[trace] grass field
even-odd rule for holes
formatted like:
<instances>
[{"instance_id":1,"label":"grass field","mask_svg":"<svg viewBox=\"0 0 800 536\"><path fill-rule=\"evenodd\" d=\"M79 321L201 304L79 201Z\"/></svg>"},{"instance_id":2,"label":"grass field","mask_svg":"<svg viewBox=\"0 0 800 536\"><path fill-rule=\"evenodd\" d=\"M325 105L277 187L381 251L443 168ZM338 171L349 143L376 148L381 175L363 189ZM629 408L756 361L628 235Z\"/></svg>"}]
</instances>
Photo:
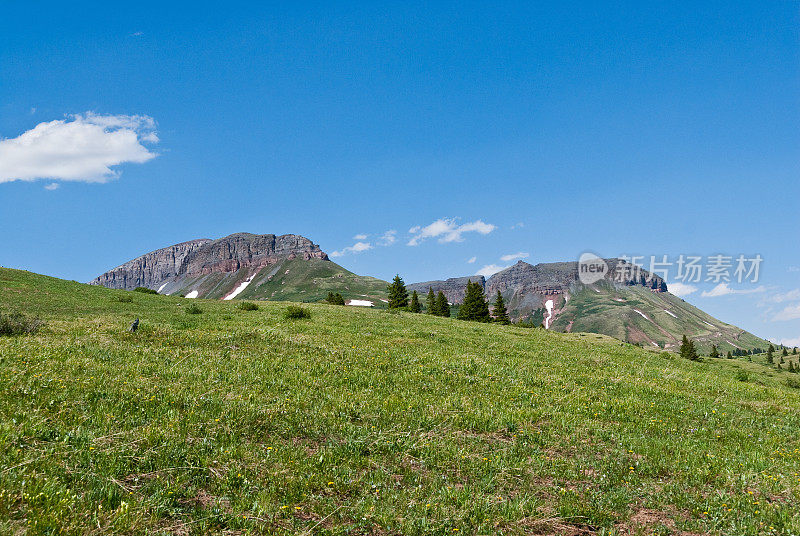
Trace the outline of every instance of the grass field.
<instances>
[{"instance_id":1,"label":"grass field","mask_svg":"<svg viewBox=\"0 0 800 536\"><path fill-rule=\"evenodd\" d=\"M286 303L260 302L258 311L240 311L233 302L189 300L93 287L0 268L0 311L39 314L47 323L36 335L0 337L0 534L74 534L800 534L800 389L788 387L800 375L777 371L757 361L717 359L691 363L666 353L644 350L604 336L468 323L423 315L310 304L310 320L285 320ZM134 317L142 319L138 333L125 330ZM199 305L202 314L185 314L188 303Z\"/></svg>"}]
</instances>

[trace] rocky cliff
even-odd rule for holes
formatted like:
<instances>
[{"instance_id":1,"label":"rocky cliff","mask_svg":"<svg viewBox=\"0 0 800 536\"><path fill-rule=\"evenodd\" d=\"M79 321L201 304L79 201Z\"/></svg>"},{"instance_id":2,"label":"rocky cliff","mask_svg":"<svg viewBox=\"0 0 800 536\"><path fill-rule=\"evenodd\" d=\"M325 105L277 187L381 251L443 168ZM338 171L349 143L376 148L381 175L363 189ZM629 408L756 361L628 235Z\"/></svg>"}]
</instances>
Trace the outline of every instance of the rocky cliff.
<instances>
[{"instance_id":1,"label":"rocky cliff","mask_svg":"<svg viewBox=\"0 0 800 536\"><path fill-rule=\"evenodd\" d=\"M416 290L423 301L431 287L435 293L442 291L450 304L460 304L464 299L467 282L471 281L485 287L486 281L484 276L478 275L464 277L452 278L445 280L431 281L420 283L416 283L407 285L407 289L409 293Z\"/></svg>"},{"instance_id":2,"label":"rocky cliff","mask_svg":"<svg viewBox=\"0 0 800 536\"><path fill-rule=\"evenodd\" d=\"M154 251L132 260L97 277L90 283L113 288L130 290L139 286L157 289L166 282L216 273L232 273L244 268L256 270L284 259L328 259L327 255L315 244L300 235L257 235L246 233L238 233L216 240L202 239L181 243Z\"/></svg>"}]
</instances>

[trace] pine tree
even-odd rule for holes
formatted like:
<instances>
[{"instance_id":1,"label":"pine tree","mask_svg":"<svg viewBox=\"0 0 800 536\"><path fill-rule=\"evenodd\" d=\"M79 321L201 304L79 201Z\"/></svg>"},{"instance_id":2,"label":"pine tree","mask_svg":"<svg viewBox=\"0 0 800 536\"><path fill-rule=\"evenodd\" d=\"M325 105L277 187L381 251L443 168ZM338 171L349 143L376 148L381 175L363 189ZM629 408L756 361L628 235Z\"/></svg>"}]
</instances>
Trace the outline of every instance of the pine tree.
<instances>
[{"instance_id":1,"label":"pine tree","mask_svg":"<svg viewBox=\"0 0 800 536\"><path fill-rule=\"evenodd\" d=\"M712 345L712 347L710 355L711 358L718 358L720 354L719 353L717 349L716 345Z\"/></svg>"},{"instance_id":2,"label":"pine tree","mask_svg":"<svg viewBox=\"0 0 800 536\"><path fill-rule=\"evenodd\" d=\"M421 305L419 301L419 297L417 292L415 289L412 293L411 299L409 307L409 311L413 313L421 313Z\"/></svg>"},{"instance_id":3,"label":"pine tree","mask_svg":"<svg viewBox=\"0 0 800 536\"><path fill-rule=\"evenodd\" d=\"M698 356L693 342L691 341L684 334L680 348L680 356L685 359L694 360L698 360L700 356Z\"/></svg>"},{"instance_id":4,"label":"pine tree","mask_svg":"<svg viewBox=\"0 0 800 536\"><path fill-rule=\"evenodd\" d=\"M494 322L507 325L510 324L510 320L508 314L502 295L498 289L495 303L493 309L493 320Z\"/></svg>"},{"instance_id":5,"label":"pine tree","mask_svg":"<svg viewBox=\"0 0 800 536\"><path fill-rule=\"evenodd\" d=\"M783 356L785 357L788 356L788 352L786 348L783 348L782 355Z\"/></svg>"},{"instance_id":6,"label":"pine tree","mask_svg":"<svg viewBox=\"0 0 800 536\"><path fill-rule=\"evenodd\" d=\"M774 349L773 345L770 344L770 345L767 351L767 362L771 364L775 363L774 362L774 356L773 358Z\"/></svg>"},{"instance_id":7,"label":"pine tree","mask_svg":"<svg viewBox=\"0 0 800 536\"><path fill-rule=\"evenodd\" d=\"M728 360L729 359L733 359L733 357L731 353L731 351L728 351L726 356Z\"/></svg>"},{"instance_id":8,"label":"pine tree","mask_svg":"<svg viewBox=\"0 0 800 536\"><path fill-rule=\"evenodd\" d=\"M794 367L793 362L789 361L788 371L791 372L795 372L795 371Z\"/></svg>"},{"instance_id":9,"label":"pine tree","mask_svg":"<svg viewBox=\"0 0 800 536\"><path fill-rule=\"evenodd\" d=\"M442 291L439 291L436 299L435 310L435 314L438 316L450 318L451 314L450 306L446 297Z\"/></svg>"},{"instance_id":10,"label":"pine tree","mask_svg":"<svg viewBox=\"0 0 800 536\"><path fill-rule=\"evenodd\" d=\"M397 274L388 288L388 308L391 309L408 308L408 293L402 278Z\"/></svg>"},{"instance_id":11,"label":"pine tree","mask_svg":"<svg viewBox=\"0 0 800 536\"><path fill-rule=\"evenodd\" d=\"M793 350L792 354L795 355L797 355L798 351L797 347L794 347Z\"/></svg>"},{"instance_id":12,"label":"pine tree","mask_svg":"<svg viewBox=\"0 0 800 536\"><path fill-rule=\"evenodd\" d=\"M433 291L431 287L429 287L429 292L426 299L426 313L432 315L437 315L436 302L436 296Z\"/></svg>"},{"instance_id":13,"label":"pine tree","mask_svg":"<svg viewBox=\"0 0 800 536\"><path fill-rule=\"evenodd\" d=\"M489 322L491 319L487 302L484 295L483 290L480 284L468 281L465 293L465 298L458 314L458 319L465 320L483 322Z\"/></svg>"}]
</instances>

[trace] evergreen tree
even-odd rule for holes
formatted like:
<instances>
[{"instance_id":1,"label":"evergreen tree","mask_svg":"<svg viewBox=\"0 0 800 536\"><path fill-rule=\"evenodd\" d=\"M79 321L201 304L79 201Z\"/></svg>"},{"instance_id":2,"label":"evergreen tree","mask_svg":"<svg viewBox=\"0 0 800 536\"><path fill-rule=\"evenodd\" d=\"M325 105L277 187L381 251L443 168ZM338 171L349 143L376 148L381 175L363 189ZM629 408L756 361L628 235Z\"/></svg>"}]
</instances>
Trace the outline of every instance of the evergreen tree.
<instances>
[{"instance_id":1,"label":"evergreen tree","mask_svg":"<svg viewBox=\"0 0 800 536\"><path fill-rule=\"evenodd\" d=\"M505 325L510 324L510 320L508 314L502 295L498 289L495 303L493 309L494 322L500 323Z\"/></svg>"},{"instance_id":2,"label":"evergreen tree","mask_svg":"<svg viewBox=\"0 0 800 536\"><path fill-rule=\"evenodd\" d=\"M795 355L797 355L798 351L797 347L794 347L793 350L792 354Z\"/></svg>"},{"instance_id":3,"label":"evergreen tree","mask_svg":"<svg viewBox=\"0 0 800 536\"><path fill-rule=\"evenodd\" d=\"M786 348L783 348L782 355L783 356L785 357L788 356L788 352Z\"/></svg>"},{"instance_id":4,"label":"evergreen tree","mask_svg":"<svg viewBox=\"0 0 800 536\"><path fill-rule=\"evenodd\" d=\"M712 347L710 355L711 358L718 358L720 354L719 353L717 349L716 345L712 345Z\"/></svg>"},{"instance_id":5,"label":"evergreen tree","mask_svg":"<svg viewBox=\"0 0 800 536\"><path fill-rule=\"evenodd\" d=\"M327 297L325 301L330 304L335 305L345 305L345 301L341 294L337 293L329 292Z\"/></svg>"},{"instance_id":6,"label":"evergreen tree","mask_svg":"<svg viewBox=\"0 0 800 536\"><path fill-rule=\"evenodd\" d=\"M408 308L408 293L403 280L398 273L395 277L392 282L388 287L388 308L391 309Z\"/></svg>"},{"instance_id":7,"label":"evergreen tree","mask_svg":"<svg viewBox=\"0 0 800 536\"><path fill-rule=\"evenodd\" d=\"M437 315L436 302L436 296L433 291L431 287L429 287L429 292L426 299L426 313L432 315Z\"/></svg>"},{"instance_id":8,"label":"evergreen tree","mask_svg":"<svg viewBox=\"0 0 800 536\"><path fill-rule=\"evenodd\" d=\"M435 308L435 314L438 316L450 318L451 314L450 307L446 297L442 291L439 291L436 299Z\"/></svg>"},{"instance_id":9,"label":"evergreen tree","mask_svg":"<svg viewBox=\"0 0 800 536\"><path fill-rule=\"evenodd\" d=\"M733 359L733 357L730 350L729 352L728 350L727 355L727 359Z\"/></svg>"},{"instance_id":10,"label":"evergreen tree","mask_svg":"<svg viewBox=\"0 0 800 536\"><path fill-rule=\"evenodd\" d=\"M468 281L465 293L465 298L458 314L458 319L465 320L483 322L488 322L492 319L489 312L489 308L480 284Z\"/></svg>"},{"instance_id":11,"label":"evergreen tree","mask_svg":"<svg viewBox=\"0 0 800 536\"><path fill-rule=\"evenodd\" d=\"M680 348L680 356L685 359L694 360L698 360L699 358L694 345L693 341L690 341L684 334Z\"/></svg>"},{"instance_id":12,"label":"evergreen tree","mask_svg":"<svg viewBox=\"0 0 800 536\"><path fill-rule=\"evenodd\" d=\"M411 299L409 307L410 312L415 313L421 313L421 305L419 301L419 297L417 292L415 289L412 293Z\"/></svg>"},{"instance_id":13,"label":"evergreen tree","mask_svg":"<svg viewBox=\"0 0 800 536\"><path fill-rule=\"evenodd\" d=\"M770 345L767 351L767 362L771 364L774 363L774 356L773 358L774 349L773 345L770 344Z\"/></svg>"},{"instance_id":14,"label":"evergreen tree","mask_svg":"<svg viewBox=\"0 0 800 536\"><path fill-rule=\"evenodd\" d=\"M789 362L788 371L791 372L795 372L794 366L792 361Z\"/></svg>"}]
</instances>

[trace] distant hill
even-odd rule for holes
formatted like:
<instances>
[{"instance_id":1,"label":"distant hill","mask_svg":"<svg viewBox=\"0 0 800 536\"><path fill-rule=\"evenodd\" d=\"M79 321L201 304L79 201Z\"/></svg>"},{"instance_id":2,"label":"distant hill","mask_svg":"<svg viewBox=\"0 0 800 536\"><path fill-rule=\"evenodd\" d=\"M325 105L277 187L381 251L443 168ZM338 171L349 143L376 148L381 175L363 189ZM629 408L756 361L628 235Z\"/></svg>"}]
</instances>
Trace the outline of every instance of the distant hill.
<instances>
[{"instance_id":1,"label":"distant hill","mask_svg":"<svg viewBox=\"0 0 800 536\"><path fill-rule=\"evenodd\" d=\"M432 287L435 292L442 290L451 303L459 304L463 298L467 281L471 280L482 285L489 300L493 301L498 289L503 296L513 320L544 324L549 329L568 332L590 332L608 335L627 342L672 350L677 349L684 334L693 339L701 351L708 352L712 344L716 344L720 351L764 349L769 345L767 341L715 318L668 292L668 285L658 276L641 269L636 276L624 282L616 282L612 275L629 267L621 259L605 259L609 269L604 278L590 285L583 284L578 278L578 262L541 263L534 266L522 261L493 275L487 280L482 276L463 277L412 284L408 288L423 293Z\"/></svg>"},{"instance_id":2,"label":"distant hill","mask_svg":"<svg viewBox=\"0 0 800 536\"><path fill-rule=\"evenodd\" d=\"M338 292L346 299L368 300L379 306L385 301L387 282L374 278L358 276L329 260L327 254L309 239L296 235L258 235L246 233L238 233L217 240L201 239L185 242L157 250L138 257L97 277L91 284L113 288L130 290L139 287L147 287L163 294L182 295L193 298L222 299L240 298L313 302L324 299L328 292Z\"/></svg>"}]
</instances>

